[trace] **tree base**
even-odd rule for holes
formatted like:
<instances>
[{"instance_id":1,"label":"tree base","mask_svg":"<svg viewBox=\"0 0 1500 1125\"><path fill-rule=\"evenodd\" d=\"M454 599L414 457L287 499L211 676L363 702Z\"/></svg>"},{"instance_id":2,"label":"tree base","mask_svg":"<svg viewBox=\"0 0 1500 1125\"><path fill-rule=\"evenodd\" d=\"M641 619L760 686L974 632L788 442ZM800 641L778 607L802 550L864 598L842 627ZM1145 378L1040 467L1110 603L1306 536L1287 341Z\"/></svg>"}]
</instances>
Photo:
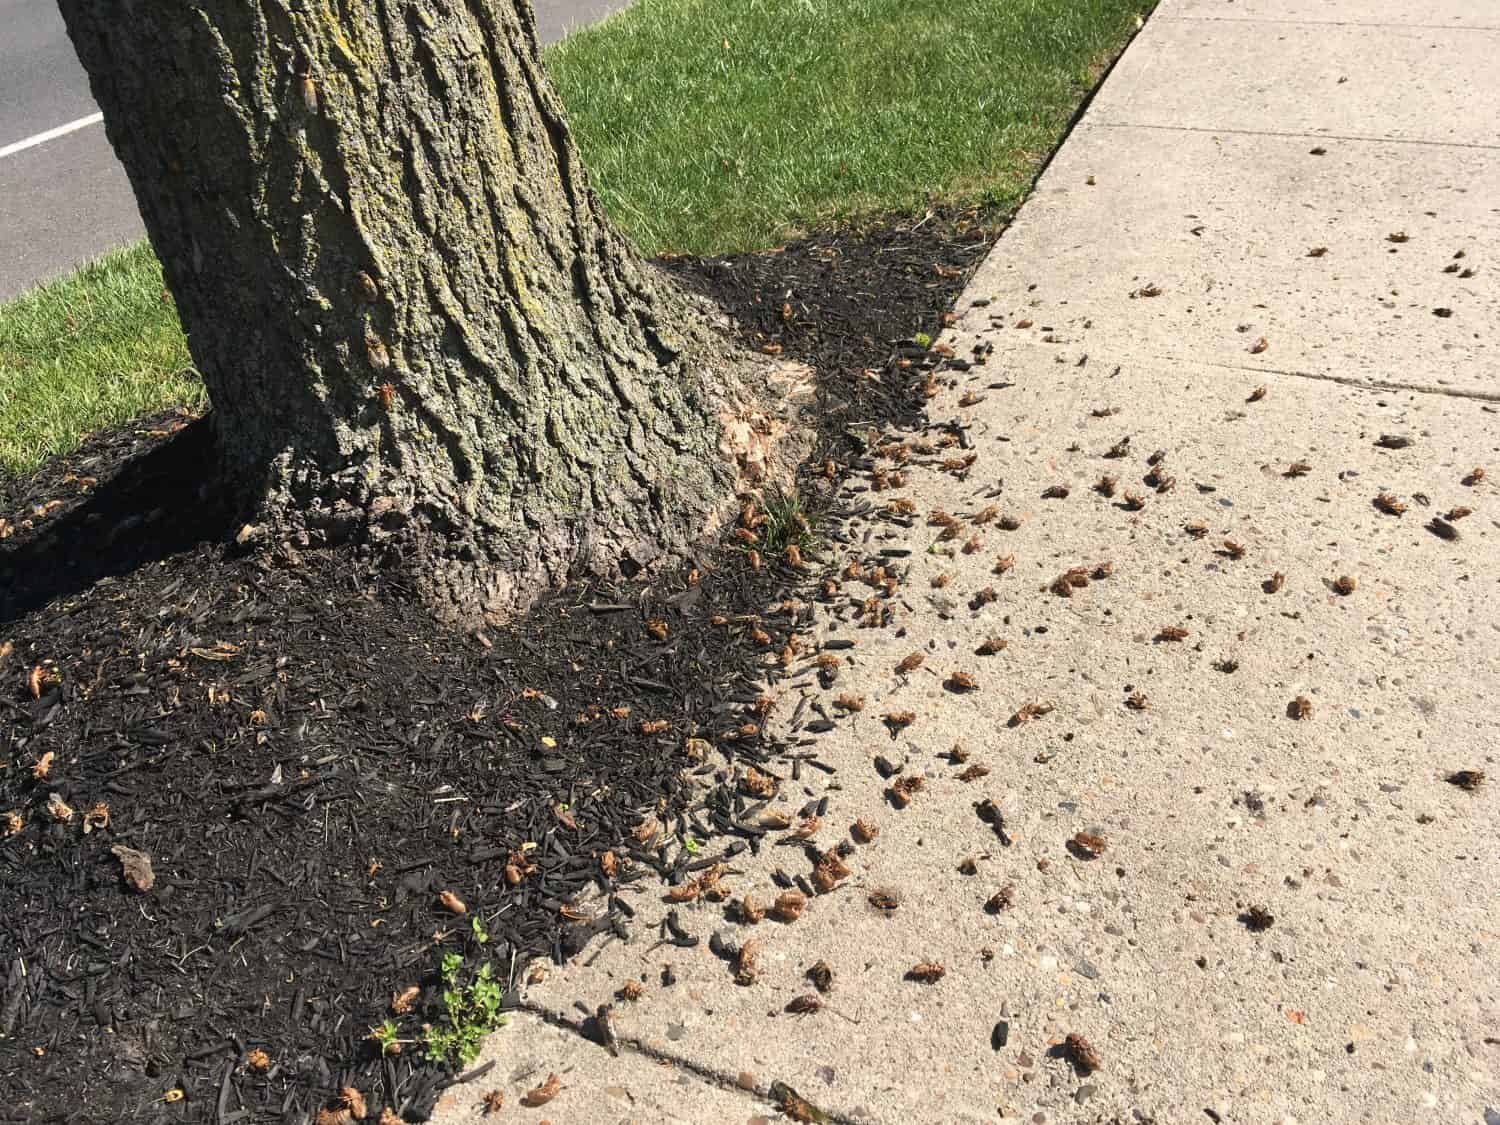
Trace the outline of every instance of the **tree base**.
<instances>
[{"instance_id":1,"label":"tree base","mask_svg":"<svg viewBox=\"0 0 1500 1125\"><path fill-rule=\"evenodd\" d=\"M647 577L713 543L744 498L790 484L809 447L811 431L802 414L812 399L812 369L802 364L749 355L720 339L714 347L693 349L716 370L702 397L715 408L707 429L718 436L716 461L688 453L660 457L661 477L624 502L596 506L585 512L525 512L524 527L495 524L481 517L455 519L452 504L433 505L397 478L378 488L358 488L352 481L323 478L314 470L279 473L235 539L242 546L294 565L301 551L354 543L367 548L380 565L401 571L441 622L460 629L502 624L525 612L544 596L579 579L617 580Z\"/></svg>"}]
</instances>

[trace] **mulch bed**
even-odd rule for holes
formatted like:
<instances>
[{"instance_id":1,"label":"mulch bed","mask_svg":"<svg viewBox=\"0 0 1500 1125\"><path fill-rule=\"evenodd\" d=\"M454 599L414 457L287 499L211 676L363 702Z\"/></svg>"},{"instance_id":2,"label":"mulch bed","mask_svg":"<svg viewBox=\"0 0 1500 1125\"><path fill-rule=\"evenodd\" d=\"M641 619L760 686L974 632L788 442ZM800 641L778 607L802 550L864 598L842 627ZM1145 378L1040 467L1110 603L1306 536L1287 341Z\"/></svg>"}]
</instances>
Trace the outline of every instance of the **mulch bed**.
<instances>
[{"instance_id":1,"label":"mulch bed","mask_svg":"<svg viewBox=\"0 0 1500 1125\"><path fill-rule=\"evenodd\" d=\"M411 1121L424 1120L454 1071L422 1057L420 1024L441 1022L440 956L460 952L468 975L486 959L507 991L533 955L564 958L631 931L628 906L611 893L624 881L701 865L757 841L738 829L724 785L726 759L773 760L800 771L811 748L767 745L756 728L757 702L796 616L769 610L801 579L778 558L752 569L744 548L728 544L700 561L701 581L565 589L512 628L476 638L439 631L394 576L370 572L345 552L310 553L296 568L272 568L231 548L234 514L218 503L204 425L170 413L100 437L24 479L0 482L0 514L13 532L0 546L0 1056L0 1121L308 1121L347 1084ZM882 426L915 417L926 358L901 342L920 329L932 334L994 234L975 214L944 213L818 234L769 253L662 264L733 313L748 344L811 363L819 377L817 464L860 456L851 424ZM392 1014L392 996L415 984L422 991L396 1023L406 1049L384 1056L366 1036ZM154 885L144 893L127 885L118 846L149 854ZM702 842L694 858L661 842L690 835ZM653 816L663 832L643 845L636 828ZM632 861L607 877L603 853ZM441 905L443 891L463 901L463 916Z\"/></svg>"}]
</instances>

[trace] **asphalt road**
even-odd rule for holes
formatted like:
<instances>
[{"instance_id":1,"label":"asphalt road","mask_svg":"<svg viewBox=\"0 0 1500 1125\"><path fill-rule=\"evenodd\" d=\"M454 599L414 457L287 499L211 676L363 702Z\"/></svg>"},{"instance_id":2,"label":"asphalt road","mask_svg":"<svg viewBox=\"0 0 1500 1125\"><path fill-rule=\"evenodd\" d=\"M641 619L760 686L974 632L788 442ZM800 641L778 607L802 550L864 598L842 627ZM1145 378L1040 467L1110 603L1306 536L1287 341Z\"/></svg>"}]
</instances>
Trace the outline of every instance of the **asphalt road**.
<instances>
[{"instance_id":1,"label":"asphalt road","mask_svg":"<svg viewBox=\"0 0 1500 1125\"><path fill-rule=\"evenodd\" d=\"M55 0L0 0L0 301L67 272L83 262L143 236L144 232L130 186L108 143L84 73L67 36ZM541 37L549 43L623 5L629 0L534 0ZM74 130L42 140L41 136L70 125Z\"/></svg>"}]
</instances>

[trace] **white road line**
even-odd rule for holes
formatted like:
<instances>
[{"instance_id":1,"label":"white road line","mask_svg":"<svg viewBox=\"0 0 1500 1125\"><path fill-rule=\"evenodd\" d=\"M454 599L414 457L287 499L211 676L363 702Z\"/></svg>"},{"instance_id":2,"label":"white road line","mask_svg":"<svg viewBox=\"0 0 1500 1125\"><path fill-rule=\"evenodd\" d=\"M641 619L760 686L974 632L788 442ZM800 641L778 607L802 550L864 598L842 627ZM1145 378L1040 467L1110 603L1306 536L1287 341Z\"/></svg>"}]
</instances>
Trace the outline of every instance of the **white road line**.
<instances>
[{"instance_id":1,"label":"white road line","mask_svg":"<svg viewBox=\"0 0 1500 1125\"><path fill-rule=\"evenodd\" d=\"M102 122L102 113L97 112L42 132L0 148L0 159L14 155L22 151L95 124Z\"/></svg>"}]
</instances>

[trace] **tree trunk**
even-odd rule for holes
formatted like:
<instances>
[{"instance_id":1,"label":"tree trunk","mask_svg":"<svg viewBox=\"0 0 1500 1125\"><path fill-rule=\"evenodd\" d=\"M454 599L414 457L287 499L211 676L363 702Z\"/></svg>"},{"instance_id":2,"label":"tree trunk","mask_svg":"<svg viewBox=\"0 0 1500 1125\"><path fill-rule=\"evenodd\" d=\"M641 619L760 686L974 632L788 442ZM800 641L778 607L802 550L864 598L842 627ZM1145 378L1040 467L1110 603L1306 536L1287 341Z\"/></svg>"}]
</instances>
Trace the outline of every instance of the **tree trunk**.
<instances>
[{"instance_id":1,"label":"tree trunk","mask_svg":"<svg viewBox=\"0 0 1500 1125\"><path fill-rule=\"evenodd\" d=\"M540 62L528 0L60 0L61 9L160 259L212 403L212 422L230 479L259 505L259 525L275 540L318 545L362 535L391 546L414 570L441 614L463 621L505 615L579 571L625 573L703 535L734 490L735 464L719 447L737 396L719 345L696 309L612 230L589 187L561 107Z\"/></svg>"}]
</instances>

